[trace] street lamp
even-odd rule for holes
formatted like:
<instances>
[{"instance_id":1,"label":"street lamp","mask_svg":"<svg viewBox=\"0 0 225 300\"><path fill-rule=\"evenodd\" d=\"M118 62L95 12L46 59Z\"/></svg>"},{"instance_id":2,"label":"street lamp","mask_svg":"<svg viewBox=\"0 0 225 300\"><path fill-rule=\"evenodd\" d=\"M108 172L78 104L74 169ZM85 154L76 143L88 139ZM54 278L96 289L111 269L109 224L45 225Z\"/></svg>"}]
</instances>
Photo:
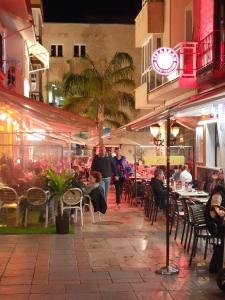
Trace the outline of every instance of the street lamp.
<instances>
[{"instance_id":1,"label":"street lamp","mask_svg":"<svg viewBox=\"0 0 225 300\"><path fill-rule=\"evenodd\" d=\"M158 147L163 145L164 141L165 140L161 139L161 129L159 125L157 124L153 124L155 125L150 126L150 132L152 135L154 139L153 140L155 145L158 146Z\"/></svg>"}]
</instances>

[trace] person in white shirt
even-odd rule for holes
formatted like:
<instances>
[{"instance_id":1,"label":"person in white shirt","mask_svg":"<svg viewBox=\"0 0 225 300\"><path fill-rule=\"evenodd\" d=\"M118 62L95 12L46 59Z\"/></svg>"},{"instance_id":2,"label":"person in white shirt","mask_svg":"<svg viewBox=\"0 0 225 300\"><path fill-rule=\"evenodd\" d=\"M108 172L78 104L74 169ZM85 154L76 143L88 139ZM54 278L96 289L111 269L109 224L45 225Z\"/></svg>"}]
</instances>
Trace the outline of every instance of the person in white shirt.
<instances>
[{"instance_id":1,"label":"person in white shirt","mask_svg":"<svg viewBox=\"0 0 225 300\"><path fill-rule=\"evenodd\" d=\"M188 183L192 182L192 176L189 170L187 165L186 164L183 168L183 170L180 175L180 182L181 180L182 184L188 182L190 182Z\"/></svg>"}]
</instances>

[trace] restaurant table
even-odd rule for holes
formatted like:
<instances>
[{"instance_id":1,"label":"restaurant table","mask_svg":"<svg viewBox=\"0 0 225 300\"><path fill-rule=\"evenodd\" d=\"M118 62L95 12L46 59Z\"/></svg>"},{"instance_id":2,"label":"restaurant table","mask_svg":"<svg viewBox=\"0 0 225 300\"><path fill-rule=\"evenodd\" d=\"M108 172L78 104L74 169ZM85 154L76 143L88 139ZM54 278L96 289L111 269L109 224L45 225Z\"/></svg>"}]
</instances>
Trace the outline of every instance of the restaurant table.
<instances>
[{"instance_id":1,"label":"restaurant table","mask_svg":"<svg viewBox=\"0 0 225 300\"><path fill-rule=\"evenodd\" d=\"M209 197L203 197L205 198L197 197L193 197L192 200L194 202L202 204L206 204L208 201Z\"/></svg>"},{"instance_id":2,"label":"restaurant table","mask_svg":"<svg viewBox=\"0 0 225 300\"><path fill-rule=\"evenodd\" d=\"M205 199L208 195L209 194L203 191L199 191L192 189L192 191L180 190L174 190L173 192L178 194L179 196L179 197L183 198L194 197L205 197Z\"/></svg>"}]
</instances>

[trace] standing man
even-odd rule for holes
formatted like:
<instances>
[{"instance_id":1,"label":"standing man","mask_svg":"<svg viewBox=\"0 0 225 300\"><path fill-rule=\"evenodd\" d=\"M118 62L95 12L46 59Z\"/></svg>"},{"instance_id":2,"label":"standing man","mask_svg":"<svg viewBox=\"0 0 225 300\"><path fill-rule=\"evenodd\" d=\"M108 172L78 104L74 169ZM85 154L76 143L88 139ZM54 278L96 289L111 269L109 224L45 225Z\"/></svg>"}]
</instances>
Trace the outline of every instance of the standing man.
<instances>
[{"instance_id":1,"label":"standing man","mask_svg":"<svg viewBox=\"0 0 225 300\"><path fill-rule=\"evenodd\" d=\"M103 185L102 185L104 192L106 202L107 204L107 199L109 187L112 175L117 175L115 166L110 156L106 156L106 150L104 146L102 145L99 146L99 152L97 156L96 154L92 162L91 170L94 171L100 172L102 176L102 181Z\"/></svg>"},{"instance_id":2,"label":"standing man","mask_svg":"<svg viewBox=\"0 0 225 300\"><path fill-rule=\"evenodd\" d=\"M120 153L120 148L116 148L115 151L116 155L113 159L113 161L115 165L117 173L117 176L115 176L114 181L116 192L116 203L118 208L120 208L121 197L123 188L123 185L127 171L127 168L128 164L125 156L122 156Z\"/></svg>"}]
</instances>

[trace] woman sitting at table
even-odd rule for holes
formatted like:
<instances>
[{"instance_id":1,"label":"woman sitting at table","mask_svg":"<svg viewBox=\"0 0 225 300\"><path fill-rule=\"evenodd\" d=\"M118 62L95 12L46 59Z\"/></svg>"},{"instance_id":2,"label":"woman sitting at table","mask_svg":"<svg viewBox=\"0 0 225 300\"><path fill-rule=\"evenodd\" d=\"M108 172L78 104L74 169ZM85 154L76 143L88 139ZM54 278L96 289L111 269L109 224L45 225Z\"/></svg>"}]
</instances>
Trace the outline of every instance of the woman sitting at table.
<instances>
[{"instance_id":1,"label":"woman sitting at table","mask_svg":"<svg viewBox=\"0 0 225 300\"><path fill-rule=\"evenodd\" d=\"M206 221L207 227L210 233L215 237L220 239L220 244L215 244L213 247L213 255L209 267L209 273L217 273L223 266L224 244L224 231L225 229L224 225L225 219L225 211L223 207L225 208L225 187L221 185L217 185L213 191L206 205L205 214Z\"/></svg>"},{"instance_id":2,"label":"woman sitting at table","mask_svg":"<svg viewBox=\"0 0 225 300\"><path fill-rule=\"evenodd\" d=\"M86 194L90 195L92 204L94 208L94 212L100 212L104 215L107 209L107 205L105 200L104 193L102 186L100 184L102 180L102 176L100 172L95 171L91 171L89 179L90 183L87 187L86 192Z\"/></svg>"},{"instance_id":3,"label":"woman sitting at table","mask_svg":"<svg viewBox=\"0 0 225 300\"><path fill-rule=\"evenodd\" d=\"M167 191L163 184L164 182L164 174L162 169L157 168L154 173L154 177L151 180L151 185L155 199L156 204L159 208L164 209L165 209L165 202Z\"/></svg>"}]
</instances>

